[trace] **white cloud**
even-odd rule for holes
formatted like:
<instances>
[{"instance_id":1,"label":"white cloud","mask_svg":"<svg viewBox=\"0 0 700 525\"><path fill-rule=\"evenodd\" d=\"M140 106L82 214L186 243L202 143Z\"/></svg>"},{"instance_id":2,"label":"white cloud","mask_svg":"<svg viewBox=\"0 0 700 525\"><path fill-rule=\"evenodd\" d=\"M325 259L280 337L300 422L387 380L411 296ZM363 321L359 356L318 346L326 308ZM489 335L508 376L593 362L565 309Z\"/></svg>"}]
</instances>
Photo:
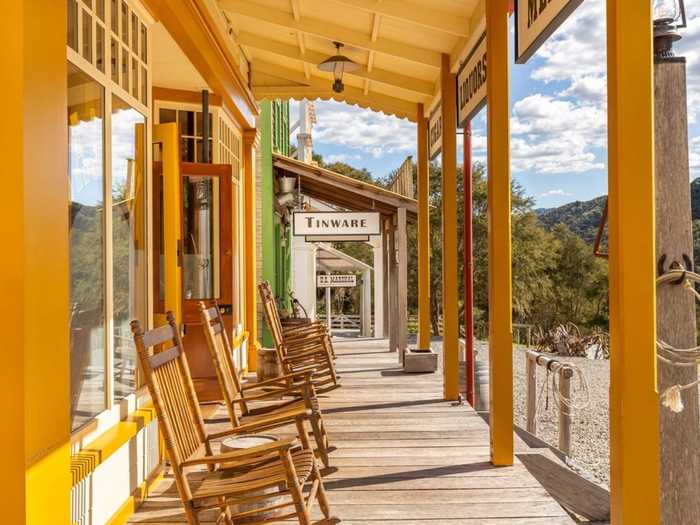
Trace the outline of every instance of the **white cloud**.
<instances>
[{"instance_id":1,"label":"white cloud","mask_svg":"<svg viewBox=\"0 0 700 525\"><path fill-rule=\"evenodd\" d=\"M346 153L339 153L337 154L331 154L324 156L324 161L330 163L340 162L347 163L354 160L362 160L362 156L357 154L353 155Z\"/></svg>"},{"instance_id":2,"label":"white cloud","mask_svg":"<svg viewBox=\"0 0 700 525\"><path fill-rule=\"evenodd\" d=\"M688 17L688 27L679 31L683 38L676 44L675 49L677 55L686 57L687 61L687 85L688 97L689 119L692 122L697 122L698 114L700 111L700 0L686 0L686 10Z\"/></svg>"},{"instance_id":3,"label":"white cloud","mask_svg":"<svg viewBox=\"0 0 700 525\"><path fill-rule=\"evenodd\" d=\"M353 106L335 102L319 101L316 103L317 123L313 131L315 141L327 144L336 145L360 151L378 158L385 154L404 153L409 154L415 150L416 134L415 124L405 120Z\"/></svg>"},{"instance_id":4,"label":"white cloud","mask_svg":"<svg viewBox=\"0 0 700 525\"><path fill-rule=\"evenodd\" d=\"M514 172L530 171L550 174L580 172L602 169L606 166L593 150L605 146L606 134L606 117L603 108L590 104L581 104L541 94L534 94L520 100L514 104L511 120L511 166Z\"/></svg>"},{"instance_id":5,"label":"white cloud","mask_svg":"<svg viewBox=\"0 0 700 525\"><path fill-rule=\"evenodd\" d=\"M695 178L700 176L700 136L695 136L690 141L689 156L690 172L691 178Z\"/></svg>"},{"instance_id":6,"label":"white cloud","mask_svg":"<svg viewBox=\"0 0 700 525\"><path fill-rule=\"evenodd\" d=\"M553 189L540 194L539 196L540 198L559 197L563 197L572 196L572 194L563 190L564 189Z\"/></svg>"}]
</instances>

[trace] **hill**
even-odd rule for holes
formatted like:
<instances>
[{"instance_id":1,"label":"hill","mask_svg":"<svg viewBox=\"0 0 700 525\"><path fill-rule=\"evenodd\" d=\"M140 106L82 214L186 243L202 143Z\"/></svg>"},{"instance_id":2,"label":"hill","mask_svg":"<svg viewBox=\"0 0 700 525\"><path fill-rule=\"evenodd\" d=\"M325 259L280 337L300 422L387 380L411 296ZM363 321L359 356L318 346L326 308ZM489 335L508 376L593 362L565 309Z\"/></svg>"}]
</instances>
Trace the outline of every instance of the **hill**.
<instances>
[{"instance_id":1,"label":"hill","mask_svg":"<svg viewBox=\"0 0 700 525\"><path fill-rule=\"evenodd\" d=\"M560 223L567 225L571 230L588 243L594 242L606 200L605 195L588 201L577 201L553 208L537 209L536 212L544 226L549 229ZM696 178L690 183L692 216L693 221L700 220L700 178Z\"/></svg>"}]
</instances>

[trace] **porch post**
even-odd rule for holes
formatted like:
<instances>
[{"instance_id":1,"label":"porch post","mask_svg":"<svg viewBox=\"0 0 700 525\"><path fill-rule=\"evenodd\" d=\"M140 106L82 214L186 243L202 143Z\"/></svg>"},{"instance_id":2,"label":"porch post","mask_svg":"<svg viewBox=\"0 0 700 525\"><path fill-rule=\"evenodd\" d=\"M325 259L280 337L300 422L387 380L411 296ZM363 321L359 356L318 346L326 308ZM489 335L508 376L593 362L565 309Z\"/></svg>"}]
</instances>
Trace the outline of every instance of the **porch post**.
<instances>
[{"instance_id":1,"label":"porch post","mask_svg":"<svg viewBox=\"0 0 700 525\"><path fill-rule=\"evenodd\" d=\"M361 311L361 336L366 337L371 336L371 318L372 312L371 303L372 299L371 288L371 272L368 268L362 271L362 288Z\"/></svg>"},{"instance_id":2,"label":"porch post","mask_svg":"<svg viewBox=\"0 0 700 525\"><path fill-rule=\"evenodd\" d=\"M473 197L471 124L469 121L464 127L463 141L464 159L463 165L464 221L464 305L465 317L464 322L465 344L465 380L466 400L471 406L475 406L475 370L473 296Z\"/></svg>"},{"instance_id":3,"label":"porch post","mask_svg":"<svg viewBox=\"0 0 700 525\"><path fill-rule=\"evenodd\" d=\"M450 56L443 53L441 73L441 98L443 125L442 140L442 291L443 315L443 354L444 398L448 400L456 400L459 395L459 347L458 294L455 286L458 281L457 270L457 214L456 145L457 120L456 113L456 76L450 72Z\"/></svg>"},{"instance_id":4,"label":"porch post","mask_svg":"<svg viewBox=\"0 0 700 525\"><path fill-rule=\"evenodd\" d=\"M244 227L245 247L244 260L246 280L245 285L245 321L248 334L248 370L254 370L257 366L257 351L258 347L257 336L258 332L257 325L257 300L258 296L257 285L256 227L256 173L255 166L256 162L257 130L245 130L243 137L244 150L243 154L244 170L244 209L245 222Z\"/></svg>"},{"instance_id":5,"label":"porch post","mask_svg":"<svg viewBox=\"0 0 700 525\"><path fill-rule=\"evenodd\" d=\"M488 116L488 192L489 300L490 402L491 459L493 465L506 466L513 464L513 373L512 350L512 315L511 200L509 140L509 65L511 58L508 52L509 31L508 26L509 0L489 0L486 4L487 44L487 54L489 58L489 72L487 82Z\"/></svg>"},{"instance_id":6,"label":"porch post","mask_svg":"<svg viewBox=\"0 0 700 525\"><path fill-rule=\"evenodd\" d=\"M373 335L376 339L385 337L384 324L384 259L383 254L384 246L383 235L373 238L371 242L373 253L373 269L374 291L374 330Z\"/></svg>"},{"instance_id":7,"label":"porch post","mask_svg":"<svg viewBox=\"0 0 700 525\"><path fill-rule=\"evenodd\" d=\"M3 495L2 524L14 525L49 523L63 525L70 524L70 422L69 277L69 239L68 208L70 200L67 169L67 115L66 3L49 0L21 0L6 3L0 24L5 44L1 60L6 76L0 88L5 106L0 142L6 180L0 212L0 232L7 250L0 273L0 311L4 324L2 347L5 352L0 378L4 391L0 404L5 426L0 434L0 447L4 452L0 485Z\"/></svg>"},{"instance_id":8,"label":"porch post","mask_svg":"<svg viewBox=\"0 0 700 525\"><path fill-rule=\"evenodd\" d=\"M407 299L408 289L407 260L408 256L407 243L407 212L406 208L400 207L397 211L396 217L397 221L395 238L396 240L396 256L397 270L396 274L397 306L396 328L397 332L397 343L399 354L399 362L403 364L404 356L407 349Z\"/></svg>"},{"instance_id":9,"label":"porch post","mask_svg":"<svg viewBox=\"0 0 700 525\"><path fill-rule=\"evenodd\" d=\"M651 3L632 0L607 0L608 75L609 227L609 260L611 364L610 404L611 518L613 523L660 523L660 458L658 397L656 387L655 188L654 179L654 117L652 11Z\"/></svg>"},{"instance_id":10,"label":"porch post","mask_svg":"<svg viewBox=\"0 0 700 525\"><path fill-rule=\"evenodd\" d=\"M418 106L417 135L417 188L418 212L418 348L426 349L430 347L431 329L430 306L430 243L429 188L429 158L427 139L428 120L424 114L424 106L421 102Z\"/></svg>"}]
</instances>

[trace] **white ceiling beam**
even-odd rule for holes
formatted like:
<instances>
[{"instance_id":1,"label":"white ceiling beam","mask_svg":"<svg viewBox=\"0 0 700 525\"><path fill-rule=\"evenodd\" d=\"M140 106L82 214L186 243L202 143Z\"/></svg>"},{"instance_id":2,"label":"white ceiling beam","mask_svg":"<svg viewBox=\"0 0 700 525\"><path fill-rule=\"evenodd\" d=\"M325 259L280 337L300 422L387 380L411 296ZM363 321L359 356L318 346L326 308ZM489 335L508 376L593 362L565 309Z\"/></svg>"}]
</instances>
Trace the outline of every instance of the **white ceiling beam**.
<instances>
[{"instance_id":1,"label":"white ceiling beam","mask_svg":"<svg viewBox=\"0 0 700 525\"><path fill-rule=\"evenodd\" d=\"M485 10L485 2L479 2L476 7L469 21L469 33L468 37L460 38L450 54L450 66L452 73L456 74L462 62L467 58L468 54L476 44L486 29Z\"/></svg>"},{"instance_id":2,"label":"white ceiling beam","mask_svg":"<svg viewBox=\"0 0 700 525\"><path fill-rule=\"evenodd\" d=\"M439 68L441 64L441 56L439 52L400 42L384 39L380 39L376 42L372 42L370 37L365 33L347 28L337 23L306 17L302 20L296 21L292 14L284 12L245 0L221 0L220 5L225 11L289 29L299 31L332 41L339 41L345 44L367 50L373 50L380 53L435 68ZM241 29L246 29L243 23Z\"/></svg>"},{"instance_id":3,"label":"white ceiling beam","mask_svg":"<svg viewBox=\"0 0 700 525\"><path fill-rule=\"evenodd\" d=\"M375 13L430 29L463 37L469 36L469 21L467 17L439 11L416 3L409 6L402 0L332 0L337 3L369 12Z\"/></svg>"},{"instance_id":4,"label":"white ceiling beam","mask_svg":"<svg viewBox=\"0 0 700 525\"><path fill-rule=\"evenodd\" d=\"M417 104L413 102L386 95L375 93L365 94L362 88L346 85L344 91L339 94L334 92L331 87L332 83L330 79L318 76L313 76L308 80L299 72L264 62L256 61L253 65L253 91L257 99L274 97L313 98L317 97L326 99L331 98L352 103L415 120L417 115ZM291 81L289 85L255 85L255 71Z\"/></svg>"},{"instance_id":5,"label":"white ceiling beam","mask_svg":"<svg viewBox=\"0 0 700 525\"><path fill-rule=\"evenodd\" d=\"M316 66L328 57L327 55L307 48L304 54L300 53L297 47L273 40L251 33L241 31L239 38L241 45L253 50L257 49L283 57L303 62L312 70L316 69ZM348 75L363 78L393 87L407 90L425 96L432 96L435 90L434 83L372 67L370 72L369 67L345 74Z\"/></svg>"}]
</instances>

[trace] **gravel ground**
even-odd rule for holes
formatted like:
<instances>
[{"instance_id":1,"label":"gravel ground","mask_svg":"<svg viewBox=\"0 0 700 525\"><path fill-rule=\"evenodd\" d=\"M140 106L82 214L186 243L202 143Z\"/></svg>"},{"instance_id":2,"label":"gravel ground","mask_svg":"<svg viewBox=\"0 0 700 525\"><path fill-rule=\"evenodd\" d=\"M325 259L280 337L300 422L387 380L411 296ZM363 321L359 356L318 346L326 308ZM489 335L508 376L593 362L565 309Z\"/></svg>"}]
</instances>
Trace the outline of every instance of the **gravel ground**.
<instances>
[{"instance_id":1,"label":"gravel ground","mask_svg":"<svg viewBox=\"0 0 700 525\"><path fill-rule=\"evenodd\" d=\"M582 369L588 382L590 394L590 402L587 408L573 412L571 433L572 445L570 466L581 474L607 486L609 482L609 422L608 417L609 361L570 357L557 357L562 361L569 362ZM558 411L550 395L549 408L545 403L545 391L541 389L546 376L546 371L538 366L537 391L539 400L537 422L537 437L555 447L558 443ZM515 421L518 426L526 428L526 402L525 347L515 346L513 353L514 381L514 401ZM488 343L477 342L477 360L488 362ZM578 386L577 380L571 385L575 401L580 402L583 397L577 392ZM433 341L433 347L439 351L441 347L441 342Z\"/></svg>"}]
</instances>

